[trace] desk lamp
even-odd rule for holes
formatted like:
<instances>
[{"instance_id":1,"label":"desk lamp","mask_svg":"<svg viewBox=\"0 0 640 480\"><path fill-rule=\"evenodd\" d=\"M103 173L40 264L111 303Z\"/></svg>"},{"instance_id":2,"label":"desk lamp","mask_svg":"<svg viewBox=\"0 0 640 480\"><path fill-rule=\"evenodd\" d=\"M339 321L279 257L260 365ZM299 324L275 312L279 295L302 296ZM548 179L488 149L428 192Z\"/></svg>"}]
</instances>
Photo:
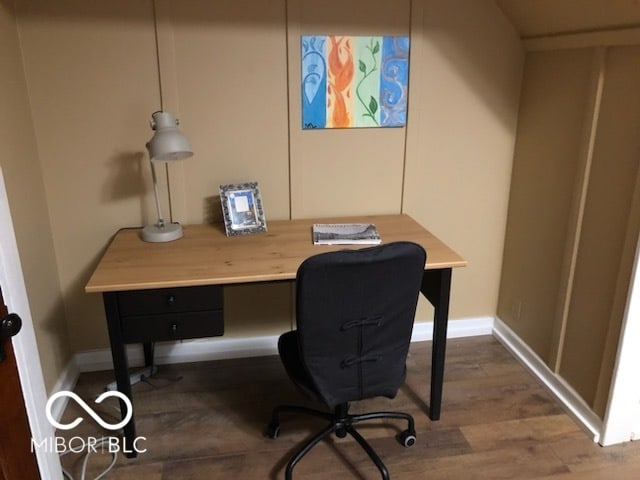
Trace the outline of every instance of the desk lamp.
<instances>
[{"instance_id":1,"label":"desk lamp","mask_svg":"<svg viewBox=\"0 0 640 480\"><path fill-rule=\"evenodd\" d=\"M162 215L159 198L155 165L156 163L167 162L184 159L193 155L190 143L177 126L179 122L172 114L162 111L158 111L152 114L151 128L156 132L146 145L149 155L158 220L156 224L144 226L142 233L142 240L149 242L166 242L178 239L184 235L181 225L176 222L165 222Z\"/></svg>"}]
</instances>

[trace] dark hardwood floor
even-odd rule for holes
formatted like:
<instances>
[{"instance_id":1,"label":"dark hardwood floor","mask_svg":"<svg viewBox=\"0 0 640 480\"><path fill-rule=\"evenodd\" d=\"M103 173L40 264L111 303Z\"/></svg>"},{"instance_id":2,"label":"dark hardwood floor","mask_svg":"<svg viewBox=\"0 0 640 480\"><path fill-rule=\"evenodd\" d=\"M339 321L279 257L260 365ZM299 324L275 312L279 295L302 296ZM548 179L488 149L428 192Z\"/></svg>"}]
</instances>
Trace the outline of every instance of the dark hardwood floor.
<instances>
[{"instance_id":1,"label":"dark hardwood floor","mask_svg":"<svg viewBox=\"0 0 640 480\"><path fill-rule=\"evenodd\" d=\"M427 342L413 344L408 362L407 382L395 399L375 399L354 404L351 411L400 410L415 415L418 441L414 447L403 448L394 437L404 427L400 422L359 424L358 429L370 442L386 464L393 479L468 480L480 479L619 480L640 478L640 442L603 448L594 443L524 368L491 336L449 340L441 421L433 422L428 419L428 384L431 344ZM283 467L301 441L325 426L320 420L297 418L282 422L280 435L276 441L262 436L272 408L279 403L308 404L286 376L278 358L274 356L191 364L161 366L152 384L142 383L133 386L138 434L147 438L137 445L148 450L133 460L120 455L114 468L105 478L122 480L135 479L153 480L284 479ZM297 480L379 479L380 475L366 455L350 437L343 439L333 437L312 450L294 470ZM105 417L111 414L115 424L118 419L114 404L97 406L92 402L112 379L112 372L82 374L75 391ZM66 437L109 436L80 408L71 401L63 417L68 422L80 415L87 418L76 429L58 434ZM111 461L109 454L93 454L90 459L87 478L93 478ZM76 479L80 477L82 454L73 454L63 457L63 463Z\"/></svg>"}]
</instances>

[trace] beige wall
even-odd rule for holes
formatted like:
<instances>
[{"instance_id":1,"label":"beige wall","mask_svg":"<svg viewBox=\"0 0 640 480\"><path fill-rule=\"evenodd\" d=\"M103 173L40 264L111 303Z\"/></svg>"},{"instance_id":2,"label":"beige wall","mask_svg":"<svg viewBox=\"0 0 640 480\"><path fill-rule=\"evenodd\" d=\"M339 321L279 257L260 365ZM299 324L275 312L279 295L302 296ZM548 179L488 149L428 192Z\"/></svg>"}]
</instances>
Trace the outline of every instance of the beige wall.
<instances>
[{"instance_id":1,"label":"beige wall","mask_svg":"<svg viewBox=\"0 0 640 480\"><path fill-rule=\"evenodd\" d=\"M552 370L567 381L602 418L605 412L640 224L639 158L640 98L637 87L640 81L640 46L589 47L580 49L565 49L560 45L545 51L531 52L527 55L521 103L498 315L530 346L544 359Z\"/></svg>"},{"instance_id":2,"label":"beige wall","mask_svg":"<svg viewBox=\"0 0 640 480\"><path fill-rule=\"evenodd\" d=\"M108 345L100 296L84 294L83 288L112 234L120 227L140 225L152 219L153 205L149 189L149 170L144 155L144 143L150 137L149 120L151 113L159 108L159 102L152 2L131 2L124 0L105 2L62 1L61 2L36 1L18 2L18 23L38 149L46 190L52 231L71 344L74 351Z\"/></svg>"},{"instance_id":3,"label":"beige wall","mask_svg":"<svg viewBox=\"0 0 640 480\"><path fill-rule=\"evenodd\" d=\"M578 176L587 102L590 93L592 53L587 49L549 52L533 52L528 54L524 74L515 156L509 212L508 234L505 242L503 276L498 313L529 346L549 365L555 365L556 311L562 308L561 290L565 249L567 244L575 189Z\"/></svg>"},{"instance_id":4,"label":"beige wall","mask_svg":"<svg viewBox=\"0 0 640 480\"><path fill-rule=\"evenodd\" d=\"M76 351L108 346L100 297L83 293L83 287L113 232L120 227L140 225L154 220L144 142L152 135L147 125L151 113L162 106L178 116L195 149L195 156L170 168L171 197L175 220L191 224L220 218L216 196L219 183L259 180L268 219L301 218L315 215L408 212L470 260L468 268L455 273L451 318L495 315L523 53L516 34L491 1L464 0L370 1L252 0L248 1L160 0L156 2L159 54L155 51L153 2L120 0L107 2L20 0L18 21L35 127L72 347ZM412 34L409 129L372 129L308 131L300 130L299 35L305 33ZM291 293L289 285L228 288L225 296L228 333L233 336L278 333L291 325Z\"/></svg>"},{"instance_id":5,"label":"beige wall","mask_svg":"<svg viewBox=\"0 0 640 480\"><path fill-rule=\"evenodd\" d=\"M314 33L366 35L410 35L410 6L408 0L389 2L385 0L344 2L340 0L321 2L309 0L296 0L289 3L289 100L291 119L289 127L291 151L291 192L292 214L294 218L329 215L388 213L399 213L401 205L405 136L405 129L383 129L301 130L300 35Z\"/></svg>"},{"instance_id":6,"label":"beige wall","mask_svg":"<svg viewBox=\"0 0 640 480\"><path fill-rule=\"evenodd\" d=\"M468 261L468 268L454 270L450 318L495 316L500 280L503 245L523 60L523 52L512 28L492 3L469 0L438 0L414 3L413 10L410 107L406 149L403 198L403 210L450 245Z\"/></svg>"},{"instance_id":7,"label":"beige wall","mask_svg":"<svg viewBox=\"0 0 640 480\"><path fill-rule=\"evenodd\" d=\"M287 45L284 30L286 14L284 2L262 1L240 2L159 2L160 36L167 41L160 47L160 57L163 68L162 82L165 105L174 103L196 152L194 157L176 166L172 173L173 202L177 217L187 223L200 223L222 219L218 191L219 184L258 180L268 219L290 219L287 102ZM291 325L291 301L289 284L262 286L241 286L225 289L225 336L241 336L251 332L260 335L277 334Z\"/></svg>"},{"instance_id":8,"label":"beige wall","mask_svg":"<svg viewBox=\"0 0 640 480\"><path fill-rule=\"evenodd\" d=\"M632 27L640 25L640 11L637 0L495 0L497 5L506 12L510 19L524 38L542 37L580 32L584 33L589 32L620 29L626 27Z\"/></svg>"},{"instance_id":9,"label":"beige wall","mask_svg":"<svg viewBox=\"0 0 640 480\"><path fill-rule=\"evenodd\" d=\"M0 105L0 166L3 171L29 302L47 390L52 388L71 356L56 264L44 184L40 168L20 51L14 10L4 2L0 2Z\"/></svg>"},{"instance_id":10,"label":"beige wall","mask_svg":"<svg viewBox=\"0 0 640 480\"><path fill-rule=\"evenodd\" d=\"M598 413L604 415L627 295L640 224L640 185L639 181L640 151L640 94L637 87L640 83L640 46L607 48L603 67L604 81L588 187L576 261L576 269L567 321L566 335L559 372L586 398L591 402Z\"/></svg>"}]
</instances>

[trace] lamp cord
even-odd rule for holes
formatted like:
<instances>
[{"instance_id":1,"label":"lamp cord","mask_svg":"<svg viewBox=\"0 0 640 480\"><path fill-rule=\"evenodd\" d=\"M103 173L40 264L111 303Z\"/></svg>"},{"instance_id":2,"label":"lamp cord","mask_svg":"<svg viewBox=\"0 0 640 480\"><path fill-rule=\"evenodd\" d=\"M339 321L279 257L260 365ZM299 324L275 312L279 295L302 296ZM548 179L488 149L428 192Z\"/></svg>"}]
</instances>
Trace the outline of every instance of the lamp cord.
<instances>
[{"instance_id":1,"label":"lamp cord","mask_svg":"<svg viewBox=\"0 0 640 480\"><path fill-rule=\"evenodd\" d=\"M156 0L153 0L152 4L153 6L154 33L156 55L157 69L159 89L160 102L160 106L162 111L164 110L163 103L163 90L161 70L160 57L159 39L158 28L158 22L157 7Z\"/></svg>"}]
</instances>

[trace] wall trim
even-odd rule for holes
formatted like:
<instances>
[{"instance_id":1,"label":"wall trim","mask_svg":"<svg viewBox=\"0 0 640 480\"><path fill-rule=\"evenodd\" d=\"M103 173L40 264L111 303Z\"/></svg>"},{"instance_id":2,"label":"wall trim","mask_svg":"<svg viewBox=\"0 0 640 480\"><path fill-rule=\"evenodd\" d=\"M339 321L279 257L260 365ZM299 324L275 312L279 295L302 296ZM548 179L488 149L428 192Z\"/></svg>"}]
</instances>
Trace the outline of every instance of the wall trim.
<instances>
[{"instance_id":1,"label":"wall trim","mask_svg":"<svg viewBox=\"0 0 640 480\"><path fill-rule=\"evenodd\" d=\"M278 335L242 338L228 338L224 337L190 340L173 343L162 343L155 346L155 363L160 364L168 364L219 360L246 357L276 355ZM56 384L56 388L71 389L75 384L80 373L113 369L110 348L85 351L76 353ZM493 317L479 317L449 321L447 338L470 337L480 335L491 335L493 328ZM412 342L432 340L433 321L418 321L414 324ZM142 348L138 345L128 345L127 352L130 367L142 367L144 363Z\"/></svg>"},{"instance_id":2,"label":"wall trim","mask_svg":"<svg viewBox=\"0 0 640 480\"><path fill-rule=\"evenodd\" d=\"M602 425L602 421L575 390L561 377L553 372L539 356L514 333L503 321L496 317L494 324L494 337L501 343L518 359L524 364L527 369L541 381L548 390L592 436L594 442L599 442Z\"/></svg>"},{"instance_id":3,"label":"wall trim","mask_svg":"<svg viewBox=\"0 0 640 480\"><path fill-rule=\"evenodd\" d=\"M76 357L74 355L63 370L53 387L51 391L51 394L62 391L73 391L77 383L80 373L77 363ZM70 398L65 396L54 402L51 407L51 416L58 421L60 421Z\"/></svg>"},{"instance_id":4,"label":"wall trim","mask_svg":"<svg viewBox=\"0 0 640 480\"><path fill-rule=\"evenodd\" d=\"M523 38L523 44L526 51L543 51L565 49L618 46L628 46L640 44L640 28L636 27L629 28L611 29L597 31L572 33L535 37Z\"/></svg>"},{"instance_id":5,"label":"wall trim","mask_svg":"<svg viewBox=\"0 0 640 480\"><path fill-rule=\"evenodd\" d=\"M637 380L637 371L640 364L640 305L640 238L636 243L636 251L625 310L619 338L620 338L606 412L600 441L601 445L606 446L624 442L640 440L640 385Z\"/></svg>"},{"instance_id":6,"label":"wall trim","mask_svg":"<svg viewBox=\"0 0 640 480\"><path fill-rule=\"evenodd\" d=\"M494 323L494 318L489 316L454 320L448 321L447 336L448 339L478 336L483 335L492 335ZM423 341L431 341L433 336L433 321L418 321L414 324L411 342Z\"/></svg>"},{"instance_id":7,"label":"wall trim","mask_svg":"<svg viewBox=\"0 0 640 480\"><path fill-rule=\"evenodd\" d=\"M492 335L534 375L538 378L549 391L592 436L594 442L599 442L602 421L564 379L553 373L537 354L528 346L503 322L498 318L488 316L463 319L451 320L448 326L447 339L486 335ZM242 338L211 338L159 344L155 349L155 359L157 364L173 364L272 355L277 354L277 345L278 335ZM73 389L81 373L113 369L110 348L85 351L76 353L55 385L53 392ZM433 321L417 321L414 325L411 342L431 341L433 330ZM130 367L144 367L144 357L140 345L128 345L127 351ZM52 413L59 419L67 404L59 401Z\"/></svg>"},{"instance_id":8,"label":"wall trim","mask_svg":"<svg viewBox=\"0 0 640 480\"><path fill-rule=\"evenodd\" d=\"M19 313L23 322L21 331L12 341L24 402L33 441L39 443L54 436L55 430L45 417L45 410L47 395L33 323L32 315L29 303L7 195L2 167L0 165L0 281L6 306L11 311ZM41 477L49 479L62 478L60 460L56 452L36 449L36 458Z\"/></svg>"},{"instance_id":9,"label":"wall trim","mask_svg":"<svg viewBox=\"0 0 640 480\"><path fill-rule=\"evenodd\" d=\"M277 354L277 345L278 335L265 336L238 338L227 338L223 337L188 340L173 343L161 343L156 345L154 358L157 365L219 360L246 357L263 356ZM113 369L113 365L110 348L87 351L76 353L74 358L80 373ZM127 345L126 350L130 367L143 367L145 362L141 345Z\"/></svg>"}]
</instances>

